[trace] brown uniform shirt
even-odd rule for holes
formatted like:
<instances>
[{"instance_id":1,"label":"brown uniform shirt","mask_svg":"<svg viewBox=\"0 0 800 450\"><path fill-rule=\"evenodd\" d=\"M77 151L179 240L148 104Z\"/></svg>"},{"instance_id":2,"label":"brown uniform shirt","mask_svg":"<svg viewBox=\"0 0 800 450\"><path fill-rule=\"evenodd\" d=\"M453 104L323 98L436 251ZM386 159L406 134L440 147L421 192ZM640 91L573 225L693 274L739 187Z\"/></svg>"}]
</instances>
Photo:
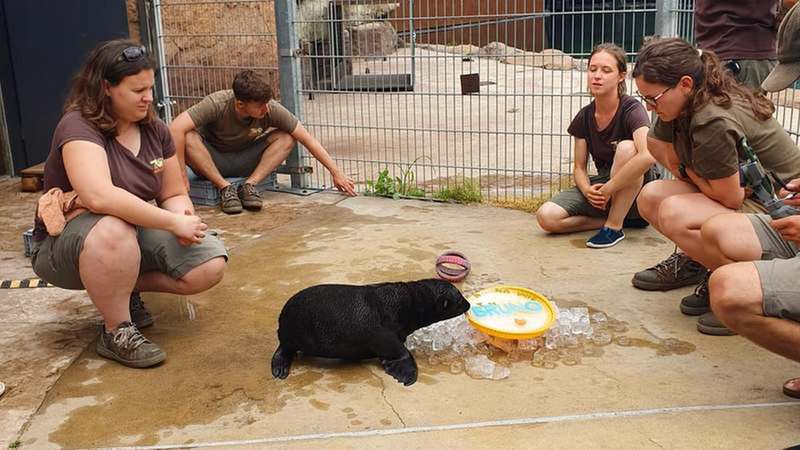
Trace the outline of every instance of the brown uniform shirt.
<instances>
[{"instance_id":1,"label":"brown uniform shirt","mask_svg":"<svg viewBox=\"0 0 800 450\"><path fill-rule=\"evenodd\" d=\"M774 59L776 55L776 44L778 0L695 0L695 38L698 48L713 50L722 60L745 59Z\"/></svg>"},{"instance_id":2,"label":"brown uniform shirt","mask_svg":"<svg viewBox=\"0 0 800 450\"><path fill-rule=\"evenodd\" d=\"M587 147L598 171L610 169L613 163L616 144L623 140L632 140L634 131L642 127L650 127L650 122L646 110L638 100L628 95L623 95L620 99L620 103L612 120L603 130L599 131L595 117L596 106L594 101L580 110L571 123L567 130L570 135L587 140Z\"/></svg>"},{"instance_id":3,"label":"brown uniform shirt","mask_svg":"<svg viewBox=\"0 0 800 450\"><path fill-rule=\"evenodd\" d=\"M729 109L709 103L690 117L682 117L670 122L656 121L650 133L652 137L673 144L680 162L685 166L691 168L703 179L720 179L738 173L740 162L745 160L736 147L741 137L745 136L766 170L773 170L784 182L800 177L800 151L788 134L773 117L763 121L758 120L754 115L748 103L735 100Z\"/></svg>"},{"instance_id":4,"label":"brown uniform shirt","mask_svg":"<svg viewBox=\"0 0 800 450\"><path fill-rule=\"evenodd\" d=\"M265 117L260 119L251 118L239 119L236 114L234 106L235 97L232 90L223 90L212 93L186 111L193 121L199 134L217 150L221 152L235 152L241 150L248 145L274 128L290 133L295 130L298 120L295 116L279 103L273 100L269 101L269 111Z\"/></svg>"},{"instance_id":5,"label":"brown uniform shirt","mask_svg":"<svg viewBox=\"0 0 800 450\"><path fill-rule=\"evenodd\" d=\"M164 161L175 154L175 148L168 128L161 120L157 119L150 123L140 125L141 141L139 153L135 156L114 138L107 138L90 122L77 111L71 111L63 115L54 132L49 155L46 161L43 180L45 192L56 186L65 192L73 190L65 169L62 152L65 144L72 141L87 141L98 145L105 149L113 185L129 192L145 201L153 201L161 190ZM42 221L35 217L33 240L40 241L47 237L47 232ZM88 167L84 170L96 170L96 168Z\"/></svg>"}]
</instances>

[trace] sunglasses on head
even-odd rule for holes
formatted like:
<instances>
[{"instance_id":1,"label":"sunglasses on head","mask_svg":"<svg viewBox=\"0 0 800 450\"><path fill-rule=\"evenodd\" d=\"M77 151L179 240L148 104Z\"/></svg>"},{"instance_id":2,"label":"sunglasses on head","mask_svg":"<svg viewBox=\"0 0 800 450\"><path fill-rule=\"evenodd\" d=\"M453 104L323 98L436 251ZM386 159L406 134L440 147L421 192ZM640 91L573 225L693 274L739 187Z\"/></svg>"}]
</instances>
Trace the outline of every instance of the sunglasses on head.
<instances>
[{"instance_id":1,"label":"sunglasses on head","mask_svg":"<svg viewBox=\"0 0 800 450\"><path fill-rule=\"evenodd\" d=\"M121 58L128 62L133 62L137 61L145 56L146 52L146 48L143 46L134 46L126 48L122 51Z\"/></svg>"}]
</instances>

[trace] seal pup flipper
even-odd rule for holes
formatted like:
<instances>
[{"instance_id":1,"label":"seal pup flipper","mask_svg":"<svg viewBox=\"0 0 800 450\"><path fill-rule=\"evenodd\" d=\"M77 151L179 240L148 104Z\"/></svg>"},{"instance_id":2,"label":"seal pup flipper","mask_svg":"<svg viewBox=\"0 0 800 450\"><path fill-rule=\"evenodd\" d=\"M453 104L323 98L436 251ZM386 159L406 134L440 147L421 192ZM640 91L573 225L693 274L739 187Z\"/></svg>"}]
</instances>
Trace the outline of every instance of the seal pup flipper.
<instances>
[{"instance_id":1,"label":"seal pup flipper","mask_svg":"<svg viewBox=\"0 0 800 450\"><path fill-rule=\"evenodd\" d=\"M380 360L385 372L406 386L413 384L417 379L417 366L413 357L404 344L396 334L388 331L377 332L370 341L370 346Z\"/></svg>"},{"instance_id":2,"label":"seal pup flipper","mask_svg":"<svg viewBox=\"0 0 800 450\"><path fill-rule=\"evenodd\" d=\"M291 364L295 355L295 351L288 351L279 345L272 358L271 364L273 377L281 379L285 379L289 375Z\"/></svg>"},{"instance_id":3,"label":"seal pup flipper","mask_svg":"<svg viewBox=\"0 0 800 450\"><path fill-rule=\"evenodd\" d=\"M415 360L411 354L406 349L406 353L402 358L389 360L381 359L381 363L386 373L390 375L398 381L406 386L410 386L416 382L418 374L418 370Z\"/></svg>"}]
</instances>

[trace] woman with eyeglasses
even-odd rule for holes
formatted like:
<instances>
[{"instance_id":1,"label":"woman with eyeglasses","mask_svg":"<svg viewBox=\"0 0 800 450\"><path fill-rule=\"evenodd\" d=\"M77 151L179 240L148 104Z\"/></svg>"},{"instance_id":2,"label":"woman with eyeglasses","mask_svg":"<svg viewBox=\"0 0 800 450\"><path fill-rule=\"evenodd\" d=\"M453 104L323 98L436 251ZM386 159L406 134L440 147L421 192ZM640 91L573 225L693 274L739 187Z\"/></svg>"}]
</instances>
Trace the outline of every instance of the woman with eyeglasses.
<instances>
[{"instance_id":1,"label":"woman with eyeglasses","mask_svg":"<svg viewBox=\"0 0 800 450\"><path fill-rule=\"evenodd\" d=\"M152 324L152 316L145 310L138 293L148 291L188 295L209 289L220 281L226 267L227 253L220 240L206 234L207 227L195 213L186 191L168 127L153 114L154 64L142 46L129 40L115 40L101 44L92 51L73 81L62 117L55 130L44 173L45 198L77 195L76 208L64 208L65 227L59 229L44 220L62 211L61 202L55 210L40 200L35 221L32 264L37 275L51 284L67 289L85 289L105 321L95 348L99 355L132 367L146 367L162 363L166 354L141 334L139 328Z\"/></svg>"},{"instance_id":2,"label":"woman with eyeglasses","mask_svg":"<svg viewBox=\"0 0 800 450\"><path fill-rule=\"evenodd\" d=\"M613 44L603 43L595 47L589 58L587 82L593 101L579 111L567 130L575 139L573 176L576 187L561 192L540 207L536 215L541 229L551 233L562 233L598 229L598 233L585 243L590 248L604 248L613 246L624 238L623 226L646 227L647 223L640 218L634 202L646 176L651 179L650 170L654 161L647 149L646 139L650 123L645 109L638 100L625 94L625 79L627 71L625 51ZM587 169L590 154L597 169L597 175L589 175Z\"/></svg>"},{"instance_id":3,"label":"woman with eyeglasses","mask_svg":"<svg viewBox=\"0 0 800 450\"><path fill-rule=\"evenodd\" d=\"M764 96L736 83L713 52L698 50L680 38L653 40L640 49L633 74L640 94L649 109L659 116L648 137L648 147L655 158L672 173L675 179L656 181L645 186L639 196L639 209L645 219L686 254L674 254L664 261L635 275L632 284L643 289L664 290L682 286L680 278L691 264L680 264L680 260L690 258L701 265L700 284L693 294L682 299L680 309L685 315L700 315L697 327L703 333L717 335L733 334L710 313L707 284L708 274L705 267L710 267L712 261L702 243L701 225L713 216L734 211L765 212L763 208L740 183L739 167L745 158L739 142L744 137L752 147L765 170L774 172L782 181L800 177L800 152L788 134L773 117L774 105Z\"/></svg>"}]
</instances>

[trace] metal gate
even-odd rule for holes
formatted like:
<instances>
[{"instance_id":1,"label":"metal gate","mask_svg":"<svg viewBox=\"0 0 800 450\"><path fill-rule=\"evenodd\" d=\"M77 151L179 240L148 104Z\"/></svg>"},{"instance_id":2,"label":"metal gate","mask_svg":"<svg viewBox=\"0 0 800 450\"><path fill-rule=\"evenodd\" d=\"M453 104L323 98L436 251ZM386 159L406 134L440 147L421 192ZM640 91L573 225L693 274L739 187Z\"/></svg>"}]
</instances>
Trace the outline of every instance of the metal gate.
<instances>
[{"instance_id":1,"label":"metal gate","mask_svg":"<svg viewBox=\"0 0 800 450\"><path fill-rule=\"evenodd\" d=\"M575 113L590 101L585 85L587 56L595 43L610 41L622 45L632 59L647 35L693 37L693 0L299 0L152 0L160 53L165 113L167 120L210 92L229 87L234 72L249 67L260 71L276 85L280 76L281 102L295 112L363 192L369 190L402 195L449 198L478 193L486 200L521 200L546 198L572 181L572 140L565 131ZM313 175L292 175L293 187L324 188L332 186L328 172L302 148L290 157L289 166L314 166ZM779 120L798 137L797 107L792 90L774 97Z\"/></svg>"}]
</instances>

